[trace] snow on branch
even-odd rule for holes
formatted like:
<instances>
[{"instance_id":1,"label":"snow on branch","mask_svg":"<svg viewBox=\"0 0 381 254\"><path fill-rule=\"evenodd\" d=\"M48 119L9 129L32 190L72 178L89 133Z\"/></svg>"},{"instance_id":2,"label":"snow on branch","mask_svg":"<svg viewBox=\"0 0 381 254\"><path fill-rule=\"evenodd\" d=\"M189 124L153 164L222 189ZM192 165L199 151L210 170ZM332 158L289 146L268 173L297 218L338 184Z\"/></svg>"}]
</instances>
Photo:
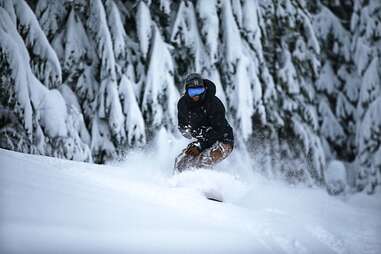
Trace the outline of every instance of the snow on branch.
<instances>
[{"instance_id":1,"label":"snow on branch","mask_svg":"<svg viewBox=\"0 0 381 254\"><path fill-rule=\"evenodd\" d=\"M150 12L148 7L144 1L140 1L138 6L136 22L137 27L137 31L140 44L140 48L144 58L148 57L147 56L150 39L151 39L153 31L152 30L152 22Z\"/></svg>"},{"instance_id":2,"label":"snow on branch","mask_svg":"<svg viewBox=\"0 0 381 254\"><path fill-rule=\"evenodd\" d=\"M96 46L96 51L101 62L100 75L100 79L103 80L109 78L113 81L116 81L115 63L115 59L113 49L112 41L110 32L108 28L105 11L104 7L101 0L94 0L90 6L90 10L89 17L87 22L87 26L91 32L93 37L95 46Z\"/></svg>"},{"instance_id":3,"label":"snow on branch","mask_svg":"<svg viewBox=\"0 0 381 254\"><path fill-rule=\"evenodd\" d=\"M134 91L132 82L123 74L119 86L119 90L123 108L123 112L125 116L125 123L127 135L127 141L129 145L136 145L140 146L145 144L146 140L145 129L145 125L143 117L136 99Z\"/></svg>"},{"instance_id":4,"label":"snow on branch","mask_svg":"<svg viewBox=\"0 0 381 254\"><path fill-rule=\"evenodd\" d=\"M24 0L12 0L13 6L8 6L8 12L16 16L19 33L24 37L26 48L30 47L33 55L32 62L32 67L33 71L40 81L44 83L48 87L52 88L57 87L61 84L62 79L61 74L61 68L56 54L50 44L41 28L35 15L28 5Z\"/></svg>"},{"instance_id":5,"label":"snow on branch","mask_svg":"<svg viewBox=\"0 0 381 254\"><path fill-rule=\"evenodd\" d=\"M66 25L66 29L64 37L64 53L63 66L69 73L72 68L81 68L81 61L90 58L92 51L89 39L88 40L87 34L82 23L80 19L76 14L75 10L73 8L69 15Z\"/></svg>"},{"instance_id":6,"label":"snow on branch","mask_svg":"<svg viewBox=\"0 0 381 254\"><path fill-rule=\"evenodd\" d=\"M189 3L181 2L177 14L176 19L173 26L171 37L171 42L174 42L178 47L185 46L189 48L195 63L195 72L201 72L206 69L209 69L211 65L209 59L209 57L202 41L200 35L195 14L195 11L192 3L190 1Z\"/></svg>"},{"instance_id":7,"label":"snow on branch","mask_svg":"<svg viewBox=\"0 0 381 254\"><path fill-rule=\"evenodd\" d=\"M201 28L201 34L203 38L205 38L207 50L210 58L211 62L214 63L218 60L218 42L219 26L219 22L217 10L217 0L204 0L202 1L197 1L197 5L196 7L200 18Z\"/></svg>"},{"instance_id":8,"label":"snow on branch","mask_svg":"<svg viewBox=\"0 0 381 254\"><path fill-rule=\"evenodd\" d=\"M115 1L110 1L110 0L106 2L106 9L107 13L108 23L113 44L113 48L114 52L116 58L126 58L126 46L127 48L126 41L126 34L118 8L114 2Z\"/></svg>"},{"instance_id":9,"label":"snow on branch","mask_svg":"<svg viewBox=\"0 0 381 254\"><path fill-rule=\"evenodd\" d=\"M168 128L174 128L177 120L176 109L177 102L179 95L174 83L174 69L172 57L167 45L162 38L159 29L154 25L154 33L152 43L152 47L145 84L145 88L142 103L142 111L145 118L150 127L159 128L162 124Z\"/></svg>"}]
</instances>

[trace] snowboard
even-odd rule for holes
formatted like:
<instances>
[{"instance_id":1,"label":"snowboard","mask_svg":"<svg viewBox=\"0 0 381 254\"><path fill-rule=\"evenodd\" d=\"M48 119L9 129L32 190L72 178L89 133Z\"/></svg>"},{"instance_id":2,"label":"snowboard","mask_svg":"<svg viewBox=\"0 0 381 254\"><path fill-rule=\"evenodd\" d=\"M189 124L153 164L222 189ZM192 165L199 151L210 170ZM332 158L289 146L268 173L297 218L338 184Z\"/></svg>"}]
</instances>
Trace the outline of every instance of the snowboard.
<instances>
[{"instance_id":1,"label":"snowboard","mask_svg":"<svg viewBox=\"0 0 381 254\"><path fill-rule=\"evenodd\" d=\"M210 191L204 191L203 193L207 199L213 201L218 202L222 202L220 203L224 202L223 197L221 194L221 193L214 191L208 190Z\"/></svg>"},{"instance_id":2,"label":"snowboard","mask_svg":"<svg viewBox=\"0 0 381 254\"><path fill-rule=\"evenodd\" d=\"M213 201L223 203L223 200L215 199L216 198L207 197L207 199Z\"/></svg>"}]
</instances>

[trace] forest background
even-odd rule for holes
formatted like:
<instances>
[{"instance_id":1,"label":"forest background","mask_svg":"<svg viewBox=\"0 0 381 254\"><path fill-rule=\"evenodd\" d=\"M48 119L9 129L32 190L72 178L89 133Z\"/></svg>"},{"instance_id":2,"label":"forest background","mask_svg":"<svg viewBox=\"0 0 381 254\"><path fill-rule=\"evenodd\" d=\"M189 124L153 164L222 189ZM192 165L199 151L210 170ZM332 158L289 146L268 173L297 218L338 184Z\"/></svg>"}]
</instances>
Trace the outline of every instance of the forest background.
<instances>
[{"instance_id":1,"label":"forest background","mask_svg":"<svg viewBox=\"0 0 381 254\"><path fill-rule=\"evenodd\" d=\"M188 73L197 72L216 83L218 96L226 107L229 121L234 128L238 151L262 167L247 166L270 177L282 177L294 183L325 184L325 175L330 162L339 161L344 165L351 190L372 193L381 182L381 9L381 2L376 0L305 1L301 0L214 0L184 1L61 0L0 0L0 147L20 152L45 155L74 160L102 163L108 160L121 159L130 151L148 146L158 132L163 129L177 138L177 100L184 91L182 81Z\"/></svg>"}]
</instances>

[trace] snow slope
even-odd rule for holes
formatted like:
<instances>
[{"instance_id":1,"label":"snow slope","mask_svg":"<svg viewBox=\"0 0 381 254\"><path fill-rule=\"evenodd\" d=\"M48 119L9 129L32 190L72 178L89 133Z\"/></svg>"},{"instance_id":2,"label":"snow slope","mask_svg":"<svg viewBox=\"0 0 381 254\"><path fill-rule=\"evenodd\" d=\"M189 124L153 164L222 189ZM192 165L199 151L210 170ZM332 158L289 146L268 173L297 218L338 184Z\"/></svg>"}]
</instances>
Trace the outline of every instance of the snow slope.
<instances>
[{"instance_id":1,"label":"snow slope","mask_svg":"<svg viewBox=\"0 0 381 254\"><path fill-rule=\"evenodd\" d=\"M189 172L173 177L162 155L142 153L131 154L126 161L102 166L18 153L0 149L0 253L376 253L381 253L381 239L376 237L381 234L381 196L379 192L372 196L358 194L344 198L330 197L324 190L299 186L291 187L278 182L268 181L258 176L248 179L219 168L214 171L205 170ZM219 189L227 202L221 203L206 200L201 191L209 189Z\"/></svg>"}]
</instances>

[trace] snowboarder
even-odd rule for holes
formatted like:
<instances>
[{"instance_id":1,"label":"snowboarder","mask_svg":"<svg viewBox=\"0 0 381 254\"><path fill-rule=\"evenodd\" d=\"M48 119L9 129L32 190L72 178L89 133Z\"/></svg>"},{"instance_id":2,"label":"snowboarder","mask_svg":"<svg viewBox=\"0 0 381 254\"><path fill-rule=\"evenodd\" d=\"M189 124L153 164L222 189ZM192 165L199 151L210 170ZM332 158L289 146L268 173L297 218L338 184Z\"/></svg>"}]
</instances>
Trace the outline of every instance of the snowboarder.
<instances>
[{"instance_id":1,"label":"snowboarder","mask_svg":"<svg viewBox=\"0 0 381 254\"><path fill-rule=\"evenodd\" d=\"M175 164L175 168L179 173L191 167L196 168L206 168L211 167L224 159L232 152L234 145L234 138L232 129L225 117L225 108L221 101L215 96L216 88L213 82L207 79L203 79L200 74L192 73L187 76L184 83L185 89L185 94L179 100L178 105L178 119L179 129L183 136L189 139L193 138L197 140L188 145L176 159Z\"/></svg>"}]
</instances>

